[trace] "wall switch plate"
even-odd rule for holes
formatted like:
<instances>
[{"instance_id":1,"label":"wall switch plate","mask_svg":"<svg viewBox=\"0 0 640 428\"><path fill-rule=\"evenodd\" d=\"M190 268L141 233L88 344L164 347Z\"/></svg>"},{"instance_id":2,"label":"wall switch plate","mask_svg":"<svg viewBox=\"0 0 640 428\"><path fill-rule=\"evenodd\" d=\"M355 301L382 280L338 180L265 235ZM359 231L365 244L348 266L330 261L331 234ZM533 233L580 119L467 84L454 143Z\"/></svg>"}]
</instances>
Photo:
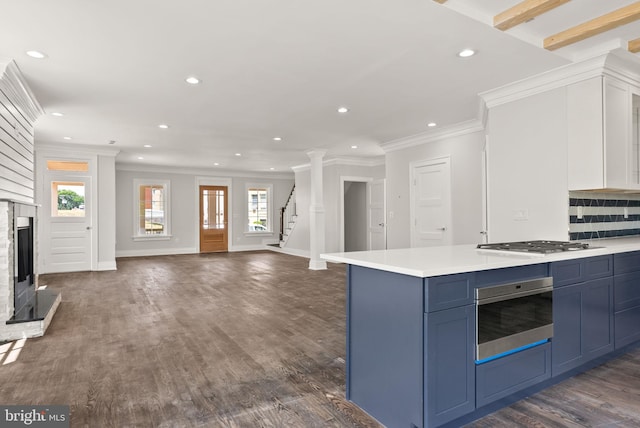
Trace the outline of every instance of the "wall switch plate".
<instances>
[{"instance_id":1,"label":"wall switch plate","mask_svg":"<svg viewBox=\"0 0 640 428\"><path fill-rule=\"evenodd\" d=\"M520 209L518 210L514 210L513 213L513 220L518 221L527 221L528 219L528 210L524 209Z\"/></svg>"}]
</instances>

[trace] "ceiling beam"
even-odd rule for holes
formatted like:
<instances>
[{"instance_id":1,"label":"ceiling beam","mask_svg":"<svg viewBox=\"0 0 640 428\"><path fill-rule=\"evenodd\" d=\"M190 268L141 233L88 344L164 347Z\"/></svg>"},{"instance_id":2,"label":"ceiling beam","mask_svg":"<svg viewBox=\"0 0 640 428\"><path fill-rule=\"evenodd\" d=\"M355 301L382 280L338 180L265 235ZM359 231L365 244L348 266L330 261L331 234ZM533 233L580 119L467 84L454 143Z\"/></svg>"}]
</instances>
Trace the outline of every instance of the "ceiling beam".
<instances>
[{"instance_id":1,"label":"ceiling beam","mask_svg":"<svg viewBox=\"0 0 640 428\"><path fill-rule=\"evenodd\" d=\"M544 39L543 45L546 50L555 50L618 27L640 19L640 0L630 5L626 6L573 27Z\"/></svg>"},{"instance_id":2,"label":"ceiling beam","mask_svg":"<svg viewBox=\"0 0 640 428\"><path fill-rule=\"evenodd\" d=\"M640 38L636 38L638 39L630 40L628 43L628 51L632 53L636 53L640 52Z\"/></svg>"},{"instance_id":3,"label":"ceiling beam","mask_svg":"<svg viewBox=\"0 0 640 428\"><path fill-rule=\"evenodd\" d=\"M494 16L493 23L494 27L504 31L532 19L561 5L570 1L571 0L525 0Z\"/></svg>"}]
</instances>

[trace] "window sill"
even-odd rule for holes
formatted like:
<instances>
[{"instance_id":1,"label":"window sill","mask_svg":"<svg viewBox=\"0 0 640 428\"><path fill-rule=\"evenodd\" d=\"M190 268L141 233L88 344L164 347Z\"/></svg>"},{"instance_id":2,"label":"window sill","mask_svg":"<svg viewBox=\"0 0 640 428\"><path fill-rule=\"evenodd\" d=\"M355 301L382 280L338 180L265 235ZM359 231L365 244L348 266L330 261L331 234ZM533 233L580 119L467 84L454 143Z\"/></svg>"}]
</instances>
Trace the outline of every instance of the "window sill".
<instances>
[{"instance_id":1,"label":"window sill","mask_svg":"<svg viewBox=\"0 0 640 428\"><path fill-rule=\"evenodd\" d=\"M258 237L263 236L273 236L274 234L275 233L270 231L268 232L244 232L244 236L246 237L250 237L254 236Z\"/></svg>"},{"instance_id":2,"label":"window sill","mask_svg":"<svg viewBox=\"0 0 640 428\"><path fill-rule=\"evenodd\" d=\"M170 240L172 237L172 235L134 235L132 238L133 241L155 241Z\"/></svg>"}]
</instances>

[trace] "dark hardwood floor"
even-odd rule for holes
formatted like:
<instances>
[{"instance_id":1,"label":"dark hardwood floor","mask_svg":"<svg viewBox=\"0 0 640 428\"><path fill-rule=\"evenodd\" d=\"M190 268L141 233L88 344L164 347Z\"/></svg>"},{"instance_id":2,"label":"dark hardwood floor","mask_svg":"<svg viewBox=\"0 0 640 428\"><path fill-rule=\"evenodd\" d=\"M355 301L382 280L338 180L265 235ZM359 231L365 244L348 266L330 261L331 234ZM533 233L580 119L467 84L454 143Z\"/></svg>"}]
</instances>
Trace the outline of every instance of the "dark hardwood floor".
<instances>
[{"instance_id":1,"label":"dark hardwood floor","mask_svg":"<svg viewBox=\"0 0 640 428\"><path fill-rule=\"evenodd\" d=\"M41 275L40 283L63 292L63 301L45 337L27 340L16 362L0 366L0 404L68 404L71 408L71 427L380 427L376 422L344 398L345 344L345 266L330 264L327 271L308 271L308 260L269 251L243 253L167 256L118 259L118 271ZM640 426L640 350L629 354L473 423L477 427Z\"/></svg>"}]
</instances>

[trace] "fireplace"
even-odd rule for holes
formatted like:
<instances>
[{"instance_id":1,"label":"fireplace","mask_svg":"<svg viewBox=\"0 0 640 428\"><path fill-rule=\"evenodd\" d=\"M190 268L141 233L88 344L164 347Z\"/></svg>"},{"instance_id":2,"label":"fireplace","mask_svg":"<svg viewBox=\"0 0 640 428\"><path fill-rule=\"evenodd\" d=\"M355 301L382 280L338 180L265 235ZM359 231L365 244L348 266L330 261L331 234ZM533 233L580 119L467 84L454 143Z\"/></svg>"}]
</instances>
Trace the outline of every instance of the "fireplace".
<instances>
[{"instance_id":1,"label":"fireplace","mask_svg":"<svg viewBox=\"0 0 640 428\"><path fill-rule=\"evenodd\" d=\"M29 216L14 216L14 223L14 313L13 320L19 320L34 319L36 312L36 299L35 280L34 257L34 233L33 229L35 216L35 206L31 213L29 210L16 210L18 214L25 214Z\"/></svg>"},{"instance_id":2,"label":"fireplace","mask_svg":"<svg viewBox=\"0 0 640 428\"><path fill-rule=\"evenodd\" d=\"M37 265L37 206L14 201L0 200L0 341L39 336L43 335L61 300L59 293L52 290L38 288Z\"/></svg>"}]
</instances>

